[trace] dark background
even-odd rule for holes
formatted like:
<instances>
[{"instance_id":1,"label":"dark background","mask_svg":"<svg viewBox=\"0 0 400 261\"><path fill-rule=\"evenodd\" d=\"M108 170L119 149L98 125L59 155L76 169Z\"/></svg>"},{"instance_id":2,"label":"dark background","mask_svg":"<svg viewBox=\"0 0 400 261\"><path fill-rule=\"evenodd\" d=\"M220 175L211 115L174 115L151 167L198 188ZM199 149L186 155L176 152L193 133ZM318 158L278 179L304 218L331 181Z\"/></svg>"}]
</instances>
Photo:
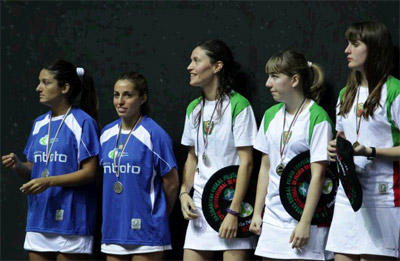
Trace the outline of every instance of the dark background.
<instances>
[{"instance_id":1,"label":"dark background","mask_svg":"<svg viewBox=\"0 0 400 261\"><path fill-rule=\"evenodd\" d=\"M191 52L198 42L209 39L218 38L224 40L233 50L236 60L242 64L243 86L247 87L247 91L242 91L251 101L258 124L266 108L274 104L265 86L266 77L264 66L269 57L279 51L291 49L304 53L309 61L321 64L326 74L328 94L322 105L332 114L338 93L346 81L347 69L344 34L346 26L356 21L371 20L380 20L390 29L396 50L394 75L398 77L399 15L399 1L314 1L310 2L300 1L275 2L247 1L221 2L165 1L147 2L117 1L1 1L1 155L14 151L23 160L23 152L33 120L39 115L46 112L48 108L40 104L35 90L39 73L45 61L63 58L92 72L100 102L100 121L103 126L117 118L112 103L113 84L117 76L124 71L132 70L140 72L147 78L150 88L151 115L172 137L180 171L186 158L186 148L180 145L186 107L191 100L200 95L200 89L188 86L189 76L186 69ZM27 199L18 189L25 181L14 173L1 167L1 260L19 260L28 258L23 248L25 232ZM171 223L174 251L166 251L166 259L182 259L182 249L186 224L181 216L178 202L171 217ZM94 258L103 258L100 254Z\"/></svg>"}]
</instances>

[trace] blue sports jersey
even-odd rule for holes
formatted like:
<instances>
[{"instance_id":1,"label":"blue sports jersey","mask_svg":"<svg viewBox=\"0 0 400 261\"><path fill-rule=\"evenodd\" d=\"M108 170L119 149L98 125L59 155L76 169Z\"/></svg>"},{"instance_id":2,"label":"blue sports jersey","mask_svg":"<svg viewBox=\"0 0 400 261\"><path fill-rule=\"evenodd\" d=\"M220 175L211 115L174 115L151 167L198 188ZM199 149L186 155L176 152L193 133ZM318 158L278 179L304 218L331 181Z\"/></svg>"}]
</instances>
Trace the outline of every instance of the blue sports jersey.
<instances>
[{"instance_id":1,"label":"blue sports jersey","mask_svg":"<svg viewBox=\"0 0 400 261\"><path fill-rule=\"evenodd\" d=\"M61 186L50 187L40 194L33 195L28 195L28 210L26 231L54 233L59 234L82 235L92 235L94 230L95 223L96 201L95 183L93 182L85 185L73 187L59 187ZM78 170L82 161L91 157L97 156L100 151L100 147L98 138L99 134L99 130L96 121L79 108L72 108L54 141L54 137L62 121L63 116L54 117L51 122L50 139L50 146L53 140L54 144L51 150L49 162L47 168L51 176L67 174ZM24 152L28 160L33 163L33 168L31 174L31 179L40 178L42 172L46 167L46 150L48 130L48 125L51 118L51 111L38 117L35 121L28 141Z\"/></svg>"},{"instance_id":2,"label":"blue sports jersey","mask_svg":"<svg viewBox=\"0 0 400 261\"><path fill-rule=\"evenodd\" d=\"M113 161L115 144L121 122L120 119L109 124L103 129L100 139L101 149L100 164L104 167L103 184L103 208L102 243L145 245L152 246L170 244L170 236L166 200L164 192L162 177L176 167L176 162L170 137L162 128L146 115L135 128L121 157L119 181L123 184L123 190L121 194L117 194L113 189L114 184L117 180ZM122 131L119 141L127 141L129 131ZM120 149L115 153L117 163L121 150Z\"/></svg>"}]
</instances>

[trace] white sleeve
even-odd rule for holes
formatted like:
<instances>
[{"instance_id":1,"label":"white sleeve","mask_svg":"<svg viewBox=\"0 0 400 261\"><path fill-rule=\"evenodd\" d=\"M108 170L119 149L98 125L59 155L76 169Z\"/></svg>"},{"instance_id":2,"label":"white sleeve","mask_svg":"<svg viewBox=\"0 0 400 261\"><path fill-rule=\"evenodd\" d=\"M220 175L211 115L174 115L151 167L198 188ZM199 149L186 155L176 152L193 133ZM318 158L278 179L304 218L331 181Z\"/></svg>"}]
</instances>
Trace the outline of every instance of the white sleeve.
<instances>
[{"instance_id":1,"label":"white sleeve","mask_svg":"<svg viewBox=\"0 0 400 261\"><path fill-rule=\"evenodd\" d=\"M400 96L399 94L393 102L391 108L391 116L392 120L397 128L398 129L400 129Z\"/></svg>"},{"instance_id":2,"label":"white sleeve","mask_svg":"<svg viewBox=\"0 0 400 261\"><path fill-rule=\"evenodd\" d=\"M323 121L315 126L312 135L310 143L310 163L320 161L325 161L329 160L327 148L329 142L332 138L332 131L331 124L327 121Z\"/></svg>"},{"instance_id":3,"label":"white sleeve","mask_svg":"<svg viewBox=\"0 0 400 261\"><path fill-rule=\"evenodd\" d=\"M341 132L343 132L344 131L342 125L342 117L343 116L339 115L340 109L340 97L338 97L338 100L336 106L336 127L335 125L336 131Z\"/></svg>"},{"instance_id":4,"label":"white sleeve","mask_svg":"<svg viewBox=\"0 0 400 261\"><path fill-rule=\"evenodd\" d=\"M258 131L254 145L254 148L264 153L265 154L269 154L267 139L266 134L264 131L264 125L265 115L262 120L261 124Z\"/></svg>"},{"instance_id":5,"label":"white sleeve","mask_svg":"<svg viewBox=\"0 0 400 261\"><path fill-rule=\"evenodd\" d=\"M235 147L253 146L257 133L257 127L253 111L251 107L252 106L248 106L240 112L236 117L233 122L233 132Z\"/></svg>"},{"instance_id":6,"label":"white sleeve","mask_svg":"<svg viewBox=\"0 0 400 261\"><path fill-rule=\"evenodd\" d=\"M182 135L181 144L187 146L195 146L195 140L197 133L197 131L193 123L192 116L194 115L188 115L190 116L186 116L185 119L184 130Z\"/></svg>"}]
</instances>

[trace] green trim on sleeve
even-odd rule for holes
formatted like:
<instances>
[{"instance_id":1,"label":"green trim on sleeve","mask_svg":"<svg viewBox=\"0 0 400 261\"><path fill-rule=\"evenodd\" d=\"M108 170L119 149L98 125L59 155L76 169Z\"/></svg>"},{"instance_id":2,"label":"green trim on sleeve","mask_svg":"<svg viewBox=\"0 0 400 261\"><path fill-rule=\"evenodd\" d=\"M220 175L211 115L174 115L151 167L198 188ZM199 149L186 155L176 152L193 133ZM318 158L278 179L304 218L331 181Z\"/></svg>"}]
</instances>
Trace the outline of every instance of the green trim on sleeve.
<instances>
[{"instance_id":1,"label":"green trim on sleeve","mask_svg":"<svg viewBox=\"0 0 400 261\"><path fill-rule=\"evenodd\" d=\"M265 111L264 118L264 135L267 131L270 123L272 121L279 110L283 107L284 103L282 102L271 107Z\"/></svg>"},{"instance_id":2,"label":"green trim on sleeve","mask_svg":"<svg viewBox=\"0 0 400 261\"><path fill-rule=\"evenodd\" d=\"M233 123L237 115L239 115L243 110L249 106L250 106L250 102L244 97L240 94L234 91L233 90L230 96L231 109L232 119L232 123Z\"/></svg>"},{"instance_id":3,"label":"green trim on sleeve","mask_svg":"<svg viewBox=\"0 0 400 261\"><path fill-rule=\"evenodd\" d=\"M392 133L393 145L394 146L399 146L400 144L400 132L393 121L391 115L391 110L392 104L397 97L399 96L400 92L400 81L394 77L390 76L389 76L387 81L386 82L387 92L387 96L385 104L386 108L387 115L388 121L390 124Z\"/></svg>"},{"instance_id":4,"label":"green trim on sleeve","mask_svg":"<svg viewBox=\"0 0 400 261\"><path fill-rule=\"evenodd\" d=\"M309 135L308 140L309 143L310 145L312 136L315 126L322 122L326 121L331 125L332 135L334 131L333 123L324 109L317 104L315 102L309 109L310 115Z\"/></svg>"},{"instance_id":5,"label":"green trim on sleeve","mask_svg":"<svg viewBox=\"0 0 400 261\"><path fill-rule=\"evenodd\" d=\"M190 115L198 104L201 102L202 98L201 96L199 97L194 100L188 105L186 113L188 118Z\"/></svg>"},{"instance_id":6,"label":"green trim on sleeve","mask_svg":"<svg viewBox=\"0 0 400 261\"><path fill-rule=\"evenodd\" d=\"M344 100L343 99L343 97L347 87L344 87L339 93L340 101Z\"/></svg>"}]
</instances>

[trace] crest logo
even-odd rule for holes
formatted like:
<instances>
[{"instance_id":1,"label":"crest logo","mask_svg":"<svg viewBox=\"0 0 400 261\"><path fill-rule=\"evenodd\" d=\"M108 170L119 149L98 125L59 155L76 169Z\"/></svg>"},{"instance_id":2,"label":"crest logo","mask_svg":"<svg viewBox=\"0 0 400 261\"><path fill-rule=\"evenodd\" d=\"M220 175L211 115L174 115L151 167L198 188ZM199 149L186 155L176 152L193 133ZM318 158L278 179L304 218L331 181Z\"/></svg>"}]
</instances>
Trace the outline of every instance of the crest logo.
<instances>
[{"instance_id":1,"label":"crest logo","mask_svg":"<svg viewBox=\"0 0 400 261\"><path fill-rule=\"evenodd\" d=\"M39 143L42 145L46 146L47 144L48 139L48 135L46 133L46 135L41 138L40 137Z\"/></svg>"},{"instance_id":2,"label":"crest logo","mask_svg":"<svg viewBox=\"0 0 400 261\"><path fill-rule=\"evenodd\" d=\"M114 159L114 153L115 155L114 150L112 150L108 153L108 157L111 159Z\"/></svg>"},{"instance_id":3,"label":"crest logo","mask_svg":"<svg viewBox=\"0 0 400 261\"><path fill-rule=\"evenodd\" d=\"M209 132L209 135L211 135L214 127L214 122L212 121L210 125L210 121L203 121L203 133L205 134Z\"/></svg>"},{"instance_id":4,"label":"crest logo","mask_svg":"<svg viewBox=\"0 0 400 261\"><path fill-rule=\"evenodd\" d=\"M363 107L364 103L358 103L355 108L356 111L355 112L357 116L357 117L361 117L362 116L364 111Z\"/></svg>"},{"instance_id":5,"label":"crest logo","mask_svg":"<svg viewBox=\"0 0 400 261\"><path fill-rule=\"evenodd\" d=\"M283 131L282 133L282 137L283 145L285 145L289 139L290 139L292 135L292 131L288 132L290 131Z\"/></svg>"}]
</instances>

